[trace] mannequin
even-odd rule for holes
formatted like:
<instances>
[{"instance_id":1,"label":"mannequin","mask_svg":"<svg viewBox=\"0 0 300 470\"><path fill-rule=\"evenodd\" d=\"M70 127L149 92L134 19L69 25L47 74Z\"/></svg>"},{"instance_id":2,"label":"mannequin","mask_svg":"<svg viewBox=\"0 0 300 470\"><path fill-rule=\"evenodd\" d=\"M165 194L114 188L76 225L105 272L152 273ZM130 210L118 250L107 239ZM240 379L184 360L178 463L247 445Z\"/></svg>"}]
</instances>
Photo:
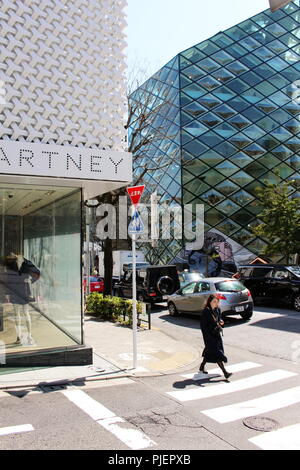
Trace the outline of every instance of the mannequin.
<instances>
[{"instance_id":1,"label":"mannequin","mask_svg":"<svg viewBox=\"0 0 300 470\"><path fill-rule=\"evenodd\" d=\"M12 253L4 259L4 264L6 269L3 273L2 286L2 299L5 295L5 301L13 304L15 314L17 338L15 344L22 344L21 338L22 328L22 317L24 317L27 329L27 344L31 345L35 343L32 337L31 324L31 319L28 307L29 303L34 300L31 295L30 284L36 282L40 276L40 272L32 262L24 258L22 254L16 254Z\"/></svg>"}]
</instances>

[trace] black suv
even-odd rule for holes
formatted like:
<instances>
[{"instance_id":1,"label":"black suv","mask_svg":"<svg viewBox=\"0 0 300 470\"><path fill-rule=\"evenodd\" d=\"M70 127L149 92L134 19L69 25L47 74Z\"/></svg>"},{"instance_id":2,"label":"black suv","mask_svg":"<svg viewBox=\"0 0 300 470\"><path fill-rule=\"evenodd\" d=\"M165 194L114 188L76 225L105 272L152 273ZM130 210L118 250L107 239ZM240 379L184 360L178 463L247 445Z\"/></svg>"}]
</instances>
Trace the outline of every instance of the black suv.
<instances>
[{"instance_id":1,"label":"black suv","mask_svg":"<svg viewBox=\"0 0 300 470\"><path fill-rule=\"evenodd\" d=\"M274 300L274 302L280 302L282 301L292 306L296 311L300 311L300 266L275 265L267 264L265 265L254 265L240 266L238 275L237 276L250 291L252 296L253 300L257 302L265 299L268 300Z\"/></svg>"},{"instance_id":2,"label":"black suv","mask_svg":"<svg viewBox=\"0 0 300 470\"><path fill-rule=\"evenodd\" d=\"M137 300L152 303L164 301L164 296L171 295L180 288L180 283L176 265L156 266L141 266L137 265ZM125 273L122 279L114 285L114 293L121 297L132 298L132 268L125 265L124 270Z\"/></svg>"}]
</instances>

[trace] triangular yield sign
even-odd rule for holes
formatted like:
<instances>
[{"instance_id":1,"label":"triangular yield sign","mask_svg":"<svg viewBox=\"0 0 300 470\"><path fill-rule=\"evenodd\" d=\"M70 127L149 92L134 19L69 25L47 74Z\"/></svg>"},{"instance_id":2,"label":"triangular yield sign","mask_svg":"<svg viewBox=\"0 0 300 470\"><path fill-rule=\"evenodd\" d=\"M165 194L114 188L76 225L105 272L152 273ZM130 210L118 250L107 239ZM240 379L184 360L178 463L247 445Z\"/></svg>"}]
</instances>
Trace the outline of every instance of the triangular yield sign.
<instances>
[{"instance_id":1,"label":"triangular yield sign","mask_svg":"<svg viewBox=\"0 0 300 470\"><path fill-rule=\"evenodd\" d=\"M146 186L143 185L139 186L131 187L127 188L127 191L132 203L135 207L137 206L139 202L145 187Z\"/></svg>"}]
</instances>

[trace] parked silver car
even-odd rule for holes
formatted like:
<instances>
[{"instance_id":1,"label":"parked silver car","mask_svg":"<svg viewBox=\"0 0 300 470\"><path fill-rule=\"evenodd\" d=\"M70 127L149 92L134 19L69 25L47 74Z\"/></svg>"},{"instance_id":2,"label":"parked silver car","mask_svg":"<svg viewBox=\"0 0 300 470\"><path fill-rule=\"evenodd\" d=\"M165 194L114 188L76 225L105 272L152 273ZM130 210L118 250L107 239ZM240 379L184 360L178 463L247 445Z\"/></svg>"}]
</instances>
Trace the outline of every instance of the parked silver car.
<instances>
[{"instance_id":1,"label":"parked silver car","mask_svg":"<svg viewBox=\"0 0 300 470\"><path fill-rule=\"evenodd\" d=\"M168 304L169 314L173 316L183 313L200 314L204 307L209 295L214 294L220 299L219 305L223 318L227 315L240 315L244 319L250 319L253 313L253 303L250 291L238 280L221 277L207 278L191 282L179 290L174 294L168 297Z\"/></svg>"}]
</instances>

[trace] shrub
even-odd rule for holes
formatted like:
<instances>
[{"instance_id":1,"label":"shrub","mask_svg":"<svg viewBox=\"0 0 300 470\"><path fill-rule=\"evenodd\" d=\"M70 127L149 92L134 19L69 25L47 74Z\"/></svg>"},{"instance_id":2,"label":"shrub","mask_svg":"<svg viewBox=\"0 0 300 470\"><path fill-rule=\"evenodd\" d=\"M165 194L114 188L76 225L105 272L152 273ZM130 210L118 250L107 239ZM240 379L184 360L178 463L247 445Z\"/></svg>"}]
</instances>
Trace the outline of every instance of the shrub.
<instances>
[{"instance_id":1,"label":"shrub","mask_svg":"<svg viewBox=\"0 0 300 470\"><path fill-rule=\"evenodd\" d=\"M103 296L103 294L97 293L92 293L87 296L86 305L86 310L90 315L95 316L102 320L106 320L114 322L118 322L130 325L132 324L132 300L109 296ZM137 311L138 315L142 313L142 303L137 301Z\"/></svg>"}]
</instances>

